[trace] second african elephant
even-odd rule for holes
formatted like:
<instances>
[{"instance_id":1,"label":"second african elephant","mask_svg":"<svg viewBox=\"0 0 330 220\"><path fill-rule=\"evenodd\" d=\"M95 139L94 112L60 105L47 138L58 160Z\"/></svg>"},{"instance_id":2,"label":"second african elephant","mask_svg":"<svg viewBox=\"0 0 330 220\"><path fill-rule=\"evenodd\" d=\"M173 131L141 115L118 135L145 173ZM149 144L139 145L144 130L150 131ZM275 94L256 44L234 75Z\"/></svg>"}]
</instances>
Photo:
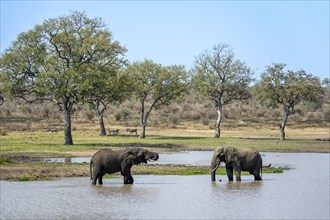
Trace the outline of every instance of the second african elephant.
<instances>
[{"instance_id":1,"label":"second african elephant","mask_svg":"<svg viewBox=\"0 0 330 220\"><path fill-rule=\"evenodd\" d=\"M260 172L262 172L262 160L261 156L258 151L253 148L246 148L224 147L217 147L214 152L211 164L211 180L215 182L216 170L222 161L226 166L226 171L229 181L233 181L233 171L235 170L236 177L236 181L241 181L241 171L247 171L254 176L255 180L262 180L261 175L260 177Z\"/></svg>"}]
</instances>

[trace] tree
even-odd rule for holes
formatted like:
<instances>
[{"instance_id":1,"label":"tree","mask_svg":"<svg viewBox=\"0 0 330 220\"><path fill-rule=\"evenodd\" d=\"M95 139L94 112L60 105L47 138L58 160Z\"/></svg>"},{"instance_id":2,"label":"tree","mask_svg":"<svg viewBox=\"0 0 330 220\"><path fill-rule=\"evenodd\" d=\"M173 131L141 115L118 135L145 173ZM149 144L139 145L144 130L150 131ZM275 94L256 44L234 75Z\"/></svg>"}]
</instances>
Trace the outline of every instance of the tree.
<instances>
[{"instance_id":1,"label":"tree","mask_svg":"<svg viewBox=\"0 0 330 220\"><path fill-rule=\"evenodd\" d=\"M74 105L84 100L86 88L92 90L96 89L95 84L90 85L88 82L97 75L96 79L107 78L106 75L102 77L109 69L116 69L123 61L123 54L127 51L119 42L112 39L112 33L104 27L105 25L100 18L89 19L84 12L72 12L67 16L63 16L53 19L45 20L41 25L37 25L30 31L21 33L13 43L11 47L6 50L0 58L2 77L1 91L8 91L16 97L22 98L28 102L49 100L57 104L64 113L64 121L65 145L73 145L71 129L71 118L70 114Z\"/></svg>"},{"instance_id":2,"label":"tree","mask_svg":"<svg viewBox=\"0 0 330 220\"><path fill-rule=\"evenodd\" d=\"M295 113L295 107L300 104L304 102L321 102L324 91L321 86L320 81L317 77L313 77L311 74L307 74L304 70L292 71L291 70L285 71L284 69L286 65L284 64L273 64L272 66L268 66L265 71L261 75L261 80L255 85L254 89L254 93L257 100L266 105L271 107L275 107L282 106L284 113L284 117L282 122L279 126L280 134L280 140L285 141L285 129L288 119L290 115Z\"/></svg>"},{"instance_id":3,"label":"tree","mask_svg":"<svg viewBox=\"0 0 330 220\"><path fill-rule=\"evenodd\" d=\"M151 60L145 60L142 62L136 62L128 66L127 71L131 75L133 84L133 92L138 100L140 104L140 119L141 133L140 138L145 138L145 132L147 124L151 111L155 108L168 105L175 99L179 97L184 94L187 89L187 74L185 70L184 66L180 66L174 65L165 67L155 63Z\"/></svg>"},{"instance_id":4,"label":"tree","mask_svg":"<svg viewBox=\"0 0 330 220\"><path fill-rule=\"evenodd\" d=\"M5 100L4 95L3 97L1 90L0 93L0 107L4 102Z\"/></svg>"},{"instance_id":5,"label":"tree","mask_svg":"<svg viewBox=\"0 0 330 220\"><path fill-rule=\"evenodd\" d=\"M100 136L106 136L106 131L103 118L105 110L107 109L108 105L113 104L119 104L123 102L128 95L130 87L130 83L128 78L126 75L119 71L114 70L114 71L109 70L104 72L106 74L98 74L94 77L89 79L86 84L89 85L85 91L86 102L88 102L96 112L99 119L100 129ZM88 89L92 87L95 89Z\"/></svg>"},{"instance_id":6,"label":"tree","mask_svg":"<svg viewBox=\"0 0 330 220\"><path fill-rule=\"evenodd\" d=\"M224 44L221 44L214 46L211 52L207 50L198 56L195 60L195 66L193 70L193 83L194 87L199 94L207 97L214 102L217 113L216 132L215 137L220 139L222 117L223 107L228 104L229 104L235 100L239 100L244 101L250 99L249 85L252 81L252 77L253 73L250 68L247 67L245 63L241 62L239 59L235 59L235 55L228 45Z\"/></svg>"}]
</instances>

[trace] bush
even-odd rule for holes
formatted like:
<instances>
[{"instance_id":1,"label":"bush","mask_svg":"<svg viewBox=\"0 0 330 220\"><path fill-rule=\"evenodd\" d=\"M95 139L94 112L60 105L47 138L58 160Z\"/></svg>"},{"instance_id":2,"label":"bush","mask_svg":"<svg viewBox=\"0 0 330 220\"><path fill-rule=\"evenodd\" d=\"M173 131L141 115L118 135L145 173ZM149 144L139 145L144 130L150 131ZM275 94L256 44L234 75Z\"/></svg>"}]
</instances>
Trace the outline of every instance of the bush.
<instances>
[{"instance_id":1,"label":"bush","mask_svg":"<svg viewBox=\"0 0 330 220\"><path fill-rule=\"evenodd\" d=\"M85 116L87 120L92 121L93 121L93 120L95 117L96 112L95 114L93 111L89 110L85 112Z\"/></svg>"},{"instance_id":2,"label":"bush","mask_svg":"<svg viewBox=\"0 0 330 220\"><path fill-rule=\"evenodd\" d=\"M0 128L0 136L4 136L8 135L8 131L6 129Z\"/></svg>"},{"instance_id":3,"label":"bush","mask_svg":"<svg viewBox=\"0 0 330 220\"><path fill-rule=\"evenodd\" d=\"M30 108L27 106L22 106L20 110L24 113L23 114L27 115L25 114L31 114L32 112L31 108Z\"/></svg>"},{"instance_id":4,"label":"bush","mask_svg":"<svg viewBox=\"0 0 330 220\"><path fill-rule=\"evenodd\" d=\"M201 121L202 124L205 125L209 125L210 123L210 119L208 118L202 118Z\"/></svg>"},{"instance_id":5,"label":"bush","mask_svg":"<svg viewBox=\"0 0 330 220\"><path fill-rule=\"evenodd\" d=\"M121 120L121 116L120 112L116 112L114 116L116 121L120 121Z\"/></svg>"},{"instance_id":6,"label":"bush","mask_svg":"<svg viewBox=\"0 0 330 220\"><path fill-rule=\"evenodd\" d=\"M181 120L179 116L174 114L170 114L168 118L171 124L174 125L178 125L179 124Z\"/></svg>"},{"instance_id":7,"label":"bush","mask_svg":"<svg viewBox=\"0 0 330 220\"><path fill-rule=\"evenodd\" d=\"M116 121L120 121L122 118L125 122L127 121L129 116L130 116L130 110L126 108L125 108L123 109L122 109L116 112L114 116Z\"/></svg>"}]
</instances>

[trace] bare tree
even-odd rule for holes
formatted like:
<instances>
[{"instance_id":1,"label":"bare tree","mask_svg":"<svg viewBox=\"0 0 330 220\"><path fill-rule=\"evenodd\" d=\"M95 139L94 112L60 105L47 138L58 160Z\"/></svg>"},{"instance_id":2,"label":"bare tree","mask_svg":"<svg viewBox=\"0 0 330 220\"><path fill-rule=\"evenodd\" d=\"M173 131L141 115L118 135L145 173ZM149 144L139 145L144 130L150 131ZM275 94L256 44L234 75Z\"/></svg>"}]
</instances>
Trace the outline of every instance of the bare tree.
<instances>
[{"instance_id":1,"label":"bare tree","mask_svg":"<svg viewBox=\"0 0 330 220\"><path fill-rule=\"evenodd\" d=\"M212 51L206 50L195 59L195 66L193 70L193 81L194 87L198 93L209 98L214 103L217 112L216 131L215 137L220 138L223 107L235 100L240 100L244 101L250 98L249 85L252 81L252 77L253 73L250 68L247 67L245 63L241 62L239 59L235 59L235 55L228 45L224 44L220 44L213 47Z\"/></svg>"}]
</instances>

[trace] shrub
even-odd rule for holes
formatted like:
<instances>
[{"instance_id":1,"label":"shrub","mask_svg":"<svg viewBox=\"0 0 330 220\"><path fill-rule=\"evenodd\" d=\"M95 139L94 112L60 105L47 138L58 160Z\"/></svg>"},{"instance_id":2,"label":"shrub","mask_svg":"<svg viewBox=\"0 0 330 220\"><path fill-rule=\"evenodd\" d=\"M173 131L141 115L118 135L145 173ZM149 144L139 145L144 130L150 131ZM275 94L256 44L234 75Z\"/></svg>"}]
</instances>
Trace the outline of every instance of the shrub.
<instances>
[{"instance_id":1,"label":"shrub","mask_svg":"<svg viewBox=\"0 0 330 220\"><path fill-rule=\"evenodd\" d=\"M330 122L330 108L329 107L323 111L324 119L325 121Z\"/></svg>"},{"instance_id":2,"label":"shrub","mask_svg":"<svg viewBox=\"0 0 330 220\"><path fill-rule=\"evenodd\" d=\"M85 116L87 120L92 121L93 121L93 120L95 117L95 113L93 111L89 110L88 109L85 113Z\"/></svg>"},{"instance_id":3,"label":"shrub","mask_svg":"<svg viewBox=\"0 0 330 220\"><path fill-rule=\"evenodd\" d=\"M123 109L122 109L116 112L114 116L116 121L120 121L122 118L125 122L127 121L129 116L130 116L130 110L126 108L125 108Z\"/></svg>"},{"instance_id":4,"label":"shrub","mask_svg":"<svg viewBox=\"0 0 330 220\"><path fill-rule=\"evenodd\" d=\"M22 106L20 110L22 111L22 113L26 115L27 114L31 114L32 112L31 108L30 108L27 106Z\"/></svg>"},{"instance_id":5,"label":"shrub","mask_svg":"<svg viewBox=\"0 0 330 220\"><path fill-rule=\"evenodd\" d=\"M120 121L121 117L121 116L120 112L116 112L114 116L116 121Z\"/></svg>"},{"instance_id":6,"label":"shrub","mask_svg":"<svg viewBox=\"0 0 330 220\"><path fill-rule=\"evenodd\" d=\"M43 117L44 117L48 119L50 115L50 112L49 108L45 107L47 108L43 108L42 112L43 110Z\"/></svg>"},{"instance_id":7,"label":"shrub","mask_svg":"<svg viewBox=\"0 0 330 220\"><path fill-rule=\"evenodd\" d=\"M210 119L208 118L202 118L201 121L202 124L205 125L209 125L210 123Z\"/></svg>"},{"instance_id":8,"label":"shrub","mask_svg":"<svg viewBox=\"0 0 330 220\"><path fill-rule=\"evenodd\" d=\"M168 118L170 122L172 125L176 125L180 123L180 121L181 121L179 116L174 114L170 114Z\"/></svg>"},{"instance_id":9,"label":"shrub","mask_svg":"<svg viewBox=\"0 0 330 220\"><path fill-rule=\"evenodd\" d=\"M0 128L0 136L4 136L8 135L8 131L6 129Z\"/></svg>"}]
</instances>

